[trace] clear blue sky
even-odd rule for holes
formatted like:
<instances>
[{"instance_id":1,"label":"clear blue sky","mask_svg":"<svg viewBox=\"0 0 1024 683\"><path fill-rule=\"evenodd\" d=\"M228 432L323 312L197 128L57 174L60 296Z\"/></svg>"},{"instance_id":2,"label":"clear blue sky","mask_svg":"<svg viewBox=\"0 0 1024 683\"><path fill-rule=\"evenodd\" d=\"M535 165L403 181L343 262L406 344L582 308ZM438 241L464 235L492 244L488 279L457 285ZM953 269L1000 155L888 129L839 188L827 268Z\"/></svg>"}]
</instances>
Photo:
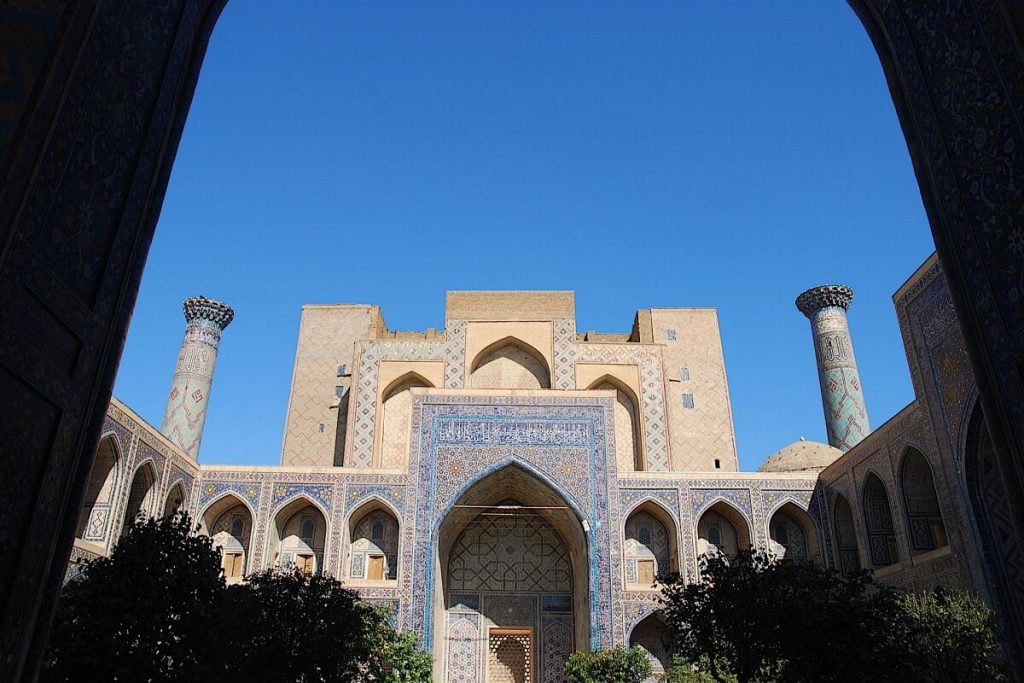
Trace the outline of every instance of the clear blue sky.
<instances>
[{"instance_id":1,"label":"clear blue sky","mask_svg":"<svg viewBox=\"0 0 1024 683\"><path fill-rule=\"evenodd\" d=\"M913 398L891 295L934 249L911 166L877 57L853 12L842 1L732 2L376 2L231 0L214 32L172 176L114 393L158 427L184 325L179 305L186 296L202 294L227 301L237 313L222 342L200 460L206 463L277 464L302 303L379 303L391 329L443 327L444 292L449 289L575 289L579 330L628 331L637 307L712 306L719 309L741 466L753 470L768 454L799 438L826 440L809 328L792 301L805 288L826 282L848 283L858 292L849 315L871 419L877 427Z\"/></svg>"}]
</instances>

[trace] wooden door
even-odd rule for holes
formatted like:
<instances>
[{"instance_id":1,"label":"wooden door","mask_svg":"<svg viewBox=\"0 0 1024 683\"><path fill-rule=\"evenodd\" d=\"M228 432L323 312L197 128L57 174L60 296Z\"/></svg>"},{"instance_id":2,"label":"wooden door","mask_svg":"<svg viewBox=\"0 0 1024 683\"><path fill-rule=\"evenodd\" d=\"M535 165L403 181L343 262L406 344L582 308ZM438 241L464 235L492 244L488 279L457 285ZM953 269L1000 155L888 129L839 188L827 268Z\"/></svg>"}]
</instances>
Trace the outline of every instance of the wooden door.
<instances>
[{"instance_id":1,"label":"wooden door","mask_svg":"<svg viewBox=\"0 0 1024 683\"><path fill-rule=\"evenodd\" d=\"M224 562L225 576L228 578L240 577L242 573L242 563L243 555L240 553L226 553Z\"/></svg>"},{"instance_id":2,"label":"wooden door","mask_svg":"<svg viewBox=\"0 0 1024 683\"><path fill-rule=\"evenodd\" d=\"M368 558L368 580L383 580L384 576L384 555L370 555Z\"/></svg>"},{"instance_id":3,"label":"wooden door","mask_svg":"<svg viewBox=\"0 0 1024 683\"><path fill-rule=\"evenodd\" d=\"M650 585L654 584L655 578L655 565L654 560L648 559L637 560L637 579L639 584Z\"/></svg>"},{"instance_id":4,"label":"wooden door","mask_svg":"<svg viewBox=\"0 0 1024 683\"><path fill-rule=\"evenodd\" d=\"M314 572L314 555L297 555L296 557L295 566L305 573L310 574Z\"/></svg>"}]
</instances>

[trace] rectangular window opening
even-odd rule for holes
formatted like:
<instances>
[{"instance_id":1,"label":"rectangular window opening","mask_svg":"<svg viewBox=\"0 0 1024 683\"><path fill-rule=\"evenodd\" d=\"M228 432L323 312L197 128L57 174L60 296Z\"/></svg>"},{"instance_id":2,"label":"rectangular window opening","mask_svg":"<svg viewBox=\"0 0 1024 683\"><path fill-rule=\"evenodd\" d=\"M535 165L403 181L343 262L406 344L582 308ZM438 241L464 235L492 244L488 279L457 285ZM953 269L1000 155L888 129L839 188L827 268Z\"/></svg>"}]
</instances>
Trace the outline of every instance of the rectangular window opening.
<instances>
[{"instance_id":1,"label":"rectangular window opening","mask_svg":"<svg viewBox=\"0 0 1024 683\"><path fill-rule=\"evenodd\" d=\"M693 394L688 393L684 393L682 396L682 402L683 408L688 409L694 409L694 399Z\"/></svg>"}]
</instances>

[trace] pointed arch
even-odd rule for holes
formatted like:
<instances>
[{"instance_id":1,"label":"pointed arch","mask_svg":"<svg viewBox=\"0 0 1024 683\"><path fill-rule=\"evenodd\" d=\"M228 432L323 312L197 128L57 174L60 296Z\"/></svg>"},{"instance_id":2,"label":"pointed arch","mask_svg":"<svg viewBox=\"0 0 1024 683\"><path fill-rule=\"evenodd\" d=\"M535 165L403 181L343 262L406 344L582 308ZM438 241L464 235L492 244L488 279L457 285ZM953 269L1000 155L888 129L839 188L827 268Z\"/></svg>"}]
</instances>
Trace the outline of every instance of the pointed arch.
<instances>
[{"instance_id":1,"label":"pointed arch","mask_svg":"<svg viewBox=\"0 0 1024 683\"><path fill-rule=\"evenodd\" d=\"M838 561L838 569L841 575L850 576L861 570L860 554L854 517L849 501L843 493L836 492L833 507L833 522Z\"/></svg>"},{"instance_id":2,"label":"pointed arch","mask_svg":"<svg viewBox=\"0 0 1024 683\"><path fill-rule=\"evenodd\" d=\"M614 407L615 444L617 469L619 472L642 471L646 470L642 440L642 427L640 401L635 392L620 379L609 374L604 374L588 386L586 390L612 390L616 392L616 403Z\"/></svg>"},{"instance_id":3,"label":"pointed arch","mask_svg":"<svg viewBox=\"0 0 1024 683\"><path fill-rule=\"evenodd\" d=\"M1024 633L1024 598L1018 587L1021 583L1022 549L1017 545L1013 530L1014 519L1008 503L1005 485L980 400L976 400L968 422L964 444L964 481L974 523L977 529L977 544L991 603L1002 626L1002 631L1013 637L1012 646L1024 653L1024 641L1019 634Z\"/></svg>"},{"instance_id":4,"label":"pointed arch","mask_svg":"<svg viewBox=\"0 0 1024 683\"><path fill-rule=\"evenodd\" d=\"M390 382L381 392L382 402L387 400L395 394L408 388L417 387L436 388L434 384L418 372L410 370L404 373Z\"/></svg>"},{"instance_id":5,"label":"pointed arch","mask_svg":"<svg viewBox=\"0 0 1024 683\"><path fill-rule=\"evenodd\" d=\"M274 564L281 567L294 566L309 573L321 573L324 569L323 565L328 531L327 517L321 506L304 494L299 494L286 503L279 506L272 517L268 542L268 555Z\"/></svg>"},{"instance_id":6,"label":"pointed arch","mask_svg":"<svg viewBox=\"0 0 1024 683\"><path fill-rule=\"evenodd\" d=\"M651 665L653 677L658 678L671 668L671 657L665 645L665 640L668 633L668 628L663 616L659 611L654 611L634 625L629 634L628 643L630 647L639 647L645 652Z\"/></svg>"},{"instance_id":7,"label":"pointed arch","mask_svg":"<svg viewBox=\"0 0 1024 683\"><path fill-rule=\"evenodd\" d=\"M772 552L778 560L784 563L801 565L808 564L823 564L817 526L808 512L791 500L779 504L769 516L769 544Z\"/></svg>"},{"instance_id":8,"label":"pointed arch","mask_svg":"<svg viewBox=\"0 0 1024 683\"><path fill-rule=\"evenodd\" d=\"M678 530L673 515L658 502L649 498L632 507L623 524L623 561L624 580L627 590L657 590L656 578L664 574L678 571Z\"/></svg>"},{"instance_id":9,"label":"pointed arch","mask_svg":"<svg viewBox=\"0 0 1024 683\"><path fill-rule=\"evenodd\" d=\"M182 479L178 479L169 489L164 501L162 517L171 517L175 512L180 510L184 511L187 507L187 500L186 493Z\"/></svg>"},{"instance_id":10,"label":"pointed arch","mask_svg":"<svg viewBox=\"0 0 1024 683\"><path fill-rule=\"evenodd\" d=\"M417 387L434 388L433 384L420 374L414 371L409 371L389 383L382 393L379 416L380 425L379 440L380 446L378 460L379 466L385 468L403 468L408 464L412 407L412 396L410 390Z\"/></svg>"},{"instance_id":11,"label":"pointed arch","mask_svg":"<svg viewBox=\"0 0 1024 683\"><path fill-rule=\"evenodd\" d=\"M864 480L862 491L863 510L868 540L870 562L876 568L887 567L900 561L898 548L888 492L881 478L874 471L869 471Z\"/></svg>"},{"instance_id":12,"label":"pointed arch","mask_svg":"<svg viewBox=\"0 0 1024 683\"><path fill-rule=\"evenodd\" d=\"M541 610L565 623L572 638L561 638L561 646L537 663L546 671L560 673L573 643L590 643L591 602L596 598L591 593L591 541L578 506L542 474L516 459L506 459L474 477L455 494L439 516L432 539L433 603L426 606L427 628L439 661L444 661L443 652L459 644L445 642L451 636L447 624L461 614L473 614L495 626L522 626ZM475 661L485 661L487 642L486 638L474 644Z\"/></svg>"},{"instance_id":13,"label":"pointed arch","mask_svg":"<svg viewBox=\"0 0 1024 683\"><path fill-rule=\"evenodd\" d=\"M470 388L479 389L551 389L550 369L543 355L535 347L514 336L506 336L481 350L470 365Z\"/></svg>"},{"instance_id":14,"label":"pointed arch","mask_svg":"<svg viewBox=\"0 0 1024 683\"><path fill-rule=\"evenodd\" d=\"M207 505L200 518L201 531L209 535L222 553L222 568L229 583L240 581L245 575L255 570L251 565L251 544L254 522L254 516L247 502L233 493L227 492Z\"/></svg>"},{"instance_id":15,"label":"pointed arch","mask_svg":"<svg viewBox=\"0 0 1024 683\"><path fill-rule=\"evenodd\" d=\"M900 469L900 487L904 502L912 553L916 555L948 545L946 531L934 483L933 471L929 462L922 452L913 447L908 447L904 453Z\"/></svg>"},{"instance_id":16,"label":"pointed arch","mask_svg":"<svg viewBox=\"0 0 1024 683\"><path fill-rule=\"evenodd\" d=\"M379 498L373 497L361 504L350 513L346 521L346 536L347 558L345 574L352 581L372 583L383 583L394 582L399 577L399 567L401 532L399 517L393 507Z\"/></svg>"},{"instance_id":17,"label":"pointed arch","mask_svg":"<svg viewBox=\"0 0 1024 683\"><path fill-rule=\"evenodd\" d=\"M697 530L697 555L721 553L730 558L735 557L740 550L750 550L751 544L750 523L741 510L724 498L718 498L704 508L698 519Z\"/></svg>"},{"instance_id":18,"label":"pointed arch","mask_svg":"<svg viewBox=\"0 0 1024 683\"><path fill-rule=\"evenodd\" d=\"M126 507L124 512L121 533L126 533L140 515L149 515L153 514L153 508L157 477L155 466L152 460L146 460L136 468L131 481Z\"/></svg>"},{"instance_id":19,"label":"pointed arch","mask_svg":"<svg viewBox=\"0 0 1024 683\"><path fill-rule=\"evenodd\" d=\"M76 528L76 538L99 542L105 541L110 521L118 480L118 474L123 468L122 452L116 434L111 432L104 435L100 440L95 459L92 465Z\"/></svg>"}]
</instances>

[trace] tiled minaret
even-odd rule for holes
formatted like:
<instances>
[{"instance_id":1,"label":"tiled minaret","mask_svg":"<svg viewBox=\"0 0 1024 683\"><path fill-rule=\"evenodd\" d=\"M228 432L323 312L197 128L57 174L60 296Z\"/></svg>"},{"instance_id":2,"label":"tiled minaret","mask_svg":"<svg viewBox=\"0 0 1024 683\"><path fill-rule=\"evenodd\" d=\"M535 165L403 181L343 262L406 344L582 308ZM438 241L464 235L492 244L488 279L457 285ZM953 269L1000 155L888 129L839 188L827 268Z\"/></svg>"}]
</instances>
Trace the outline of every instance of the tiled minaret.
<instances>
[{"instance_id":1,"label":"tiled minaret","mask_svg":"<svg viewBox=\"0 0 1024 683\"><path fill-rule=\"evenodd\" d=\"M842 285L823 285L805 291L796 300L796 306L811 322L819 379L829 444L846 452L871 432L846 316L846 312L853 298L853 289Z\"/></svg>"},{"instance_id":2,"label":"tiled minaret","mask_svg":"<svg viewBox=\"0 0 1024 683\"><path fill-rule=\"evenodd\" d=\"M174 374L161 429L164 435L185 451L193 460L197 458L204 425L221 333L233 321L234 312L230 307L218 301L199 296L187 299L182 303L187 325Z\"/></svg>"}]
</instances>

